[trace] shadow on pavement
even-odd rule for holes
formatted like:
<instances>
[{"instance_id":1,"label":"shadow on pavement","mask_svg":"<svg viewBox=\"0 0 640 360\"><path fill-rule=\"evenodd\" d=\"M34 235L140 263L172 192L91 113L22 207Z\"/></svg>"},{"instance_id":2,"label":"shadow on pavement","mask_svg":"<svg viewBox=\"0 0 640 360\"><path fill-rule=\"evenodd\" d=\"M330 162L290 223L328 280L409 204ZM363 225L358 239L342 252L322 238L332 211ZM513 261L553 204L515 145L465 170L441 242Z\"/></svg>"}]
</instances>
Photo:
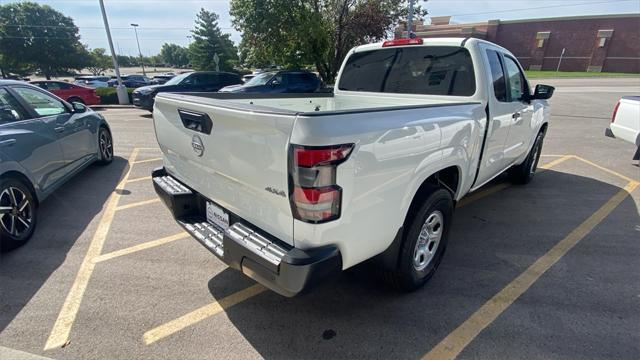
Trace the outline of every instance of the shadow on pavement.
<instances>
[{"instance_id":1,"label":"shadow on pavement","mask_svg":"<svg viewBox=\"0 0 640 360\"><path fill-rule=\"evenodd\" d=\"M36 231L30 241L23 246L10 252L1 254L0 265L0 332L6 327L40 289L50 276L65 260L68 252L74 245L97 214L101 212L106 201L117 185L127 164L127 160L117 156L109 166L91 165L57 190L40 204ZM93 232L86 234L90 241ZM66 292L67 288L59 290ZM71 272L75 277L75 270Z\"/></svg>"},{"instance_id":2,"label":"shadow on pavement","mask_svg":"<svg viewBox=\"0 0 640 360\"><path fill-rule=\"evenodd\" d=\"M540 173L528 186L513 186L456 210L447 252L438 271L425 288L413 293L396 293L373 275L367 263L344 272L336 282L325 284L306 295L289 299L267 292L227 309L225 314L242 335L261 356L268 359L293 358L379 358L388 359L421 357L464 321L483 304L609 200L620 188L594 179L553 171ZM214 298L218 300L250 283L245 276L229 268L210 279L209 288ZM634 230L632 225L627 229L618 227L618 231L629 231L629 235L621 236L615 245L637 249L621 256L618 261L628 261L630 270L640 268L638 246L633 247ZM621 213L626 214L622 222L629 225L628 216L633 218L631 224L638 224L638 210L633 200L628 196L609 218ZM567 256L597 256L600 247L583 240ZM584 354L576 353L576 358L588 357L589 342L605 336L595 327L577 339L584 343ZM584 269L566 268L557 264L550 271L562 271L578 277ZM569 302L572 296L561 293L563 288L544 289ZM532 339L532 346L546 347ZM601 296L616 297L615 292Z\"/></svg>"}]
</instances>

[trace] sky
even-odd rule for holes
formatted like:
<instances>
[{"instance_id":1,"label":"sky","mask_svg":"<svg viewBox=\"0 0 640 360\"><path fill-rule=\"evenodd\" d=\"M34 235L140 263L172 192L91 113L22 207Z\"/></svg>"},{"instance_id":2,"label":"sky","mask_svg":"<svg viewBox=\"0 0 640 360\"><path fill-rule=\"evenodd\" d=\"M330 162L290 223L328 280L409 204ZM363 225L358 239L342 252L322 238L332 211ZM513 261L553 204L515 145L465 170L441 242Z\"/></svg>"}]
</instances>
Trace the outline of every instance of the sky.
<instances>
[{"instance_id":1,"label":"sky","mask_svg":"<svg viewBox=\"0 0 640 360\"><path fill-rule=\"evenodd\" d=\"M231 39L238 43L241 37L240 33L233 29L229 12L229 0L104 0L115 48L118 54L133 55L138 54L134 31L130 24L135 23L139 24L138 33L142 54L146 56L157 54L164 43L168 42L186 46L190 41L188 37L193 26L197 12L203 7L220 15L219 24L223 32L231 33ZM640 0L436 0L422 1L416 0L415 3L420 4L428 10L431 16L453 15L452 21L460 23L484 21L494 19L507 20L567 16L640 13ZM42 4L46 4L72 18L80 30L81 40L91 48L108 48L107 41L98 0L31 0ZM0 5L15 2L17 0L0 0Z\"/></svg>"}]
</instances>

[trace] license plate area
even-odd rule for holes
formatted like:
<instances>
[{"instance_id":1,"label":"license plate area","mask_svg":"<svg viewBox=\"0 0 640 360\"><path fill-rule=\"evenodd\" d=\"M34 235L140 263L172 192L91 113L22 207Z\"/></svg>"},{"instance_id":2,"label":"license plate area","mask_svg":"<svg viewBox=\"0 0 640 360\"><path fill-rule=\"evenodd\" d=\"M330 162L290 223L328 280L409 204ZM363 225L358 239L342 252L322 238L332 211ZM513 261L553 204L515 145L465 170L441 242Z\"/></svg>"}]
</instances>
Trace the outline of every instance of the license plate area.
<instances>
[{"instance_id":1,"label":"license plate area","mask_svg":"<svg viewBox=\"0 0 640 360\"><path fill-rule=\"evenodd\" d=\"M214 225L223 230L227 230L230 226L229 215L225 210L210 201L206 201L206 217L208 222Z\"/></svg>"}]
</instances>

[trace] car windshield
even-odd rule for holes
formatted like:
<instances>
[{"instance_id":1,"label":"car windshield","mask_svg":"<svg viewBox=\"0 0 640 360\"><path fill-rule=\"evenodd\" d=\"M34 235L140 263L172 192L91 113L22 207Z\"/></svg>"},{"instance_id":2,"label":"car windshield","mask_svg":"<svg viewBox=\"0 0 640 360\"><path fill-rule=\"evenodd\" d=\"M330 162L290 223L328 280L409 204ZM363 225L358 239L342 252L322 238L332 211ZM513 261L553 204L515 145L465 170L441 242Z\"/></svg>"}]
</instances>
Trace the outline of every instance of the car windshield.
<instances>
[{"instance_id":1,"label":"car windshield","mask_svg":"<svg viewBox=\"0 0 640 360\"><path fill-rule=\"evenodd\" d=\"M179 84L190 75L193 73L186 73L174 77L165 83L167 85L175 85Z\"/></svg>"},{"instance_id":2,"label":"car windshield","mask_svg":"<svg viewBox=\"0 0 640 360\"><path fill-rule=\"evenodd\" d=\"M254 77L248 81L247 80L246 85L251 86L257 86L264 85L276 74L273 72L268 72L270 73L265 73L259 74Z\"/></svg>"}]
</instances>

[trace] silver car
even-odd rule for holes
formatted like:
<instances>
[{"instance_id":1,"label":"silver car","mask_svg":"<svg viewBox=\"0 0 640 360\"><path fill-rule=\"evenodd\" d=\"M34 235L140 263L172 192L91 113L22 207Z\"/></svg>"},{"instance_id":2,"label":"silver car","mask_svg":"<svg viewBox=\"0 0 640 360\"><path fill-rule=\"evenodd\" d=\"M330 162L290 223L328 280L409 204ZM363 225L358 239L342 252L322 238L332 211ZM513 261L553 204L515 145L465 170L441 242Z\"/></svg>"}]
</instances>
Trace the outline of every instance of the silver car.
<instances>
[{"instance_id":1,"label":"silver car","mask_svg":"<svg viewBox=\"0 0 640 360\"><path fill-rule=\"evenodd\" d=\"M113 159L113 142L109 126L102 116L79 103L70 104L35 86L23 82L6 80L0 82L0 249L7 250L24 244L32 235L36 227L38 204L66 181L92 163L109 164Z\"/></svg>"}]
</instances>

